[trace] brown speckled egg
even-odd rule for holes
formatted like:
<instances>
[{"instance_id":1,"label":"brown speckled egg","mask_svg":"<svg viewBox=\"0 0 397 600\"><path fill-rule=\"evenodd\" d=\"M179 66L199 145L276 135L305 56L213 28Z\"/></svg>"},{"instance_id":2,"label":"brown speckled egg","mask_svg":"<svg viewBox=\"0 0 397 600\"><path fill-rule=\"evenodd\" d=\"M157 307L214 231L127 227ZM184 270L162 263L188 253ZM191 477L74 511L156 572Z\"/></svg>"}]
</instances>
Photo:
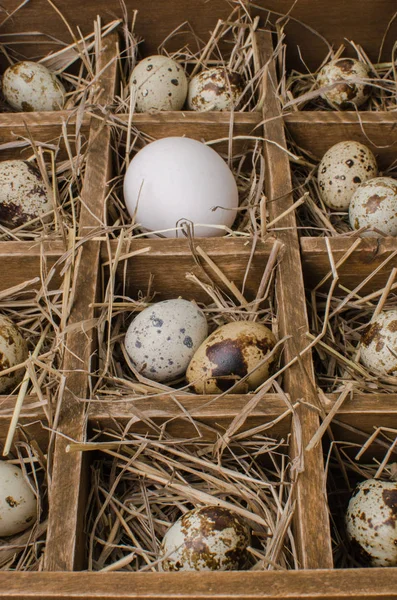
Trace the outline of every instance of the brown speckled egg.
<instances>
[{"instance_id":1,"label":"brown speckled egg","mask_svg":"<svg viewBox=\"0 0 397 600\"><path fill-rule=\"evenodd\" d=\"M27 223L33 219L42 217L53 208L51 201L48 196L45 184L38 169L28 162L20 160L7 160L0 163L0 223L5 226L11 228L18 227Z\"/></svg>"},{"instance_id":2,"label":"brown speckled egg","mask_svg":"<svg viewBox=\"0 0 397 600\"><path fill-rule=\"evenodd\" d=\"M356 230L366 226L373 227L388 236L397 236L397 181L389 177L376 177L360 185L354 193L351 200L349 208L349 219L351 227ZM379 237L379 233L368 231L361 235L368 237Z\"/></svg>"},{"instance_id":3,"label":"brown speckled egg","mask_svg":"<svg viewBox=\"0 0 397 600\"><path fill-rule=\"evenodd\" d=\"M241 76L237 73L229 72L222 67L214 67L198 74L193 77L189 83L187 102L189 110L206 112L209 111L229 111L236 107L243 91L243 81Z\"/></svg>"},{"instance_id":4,"label":"brown speckled egg","mask_svg":"<svg viewBox=\"0 0 397 600\"><path fill-rule=\"evenodd\" d=\"M132 72L130 82L131 90L135 95L135 111L140 112L173 111L180 110L184 105L186 98L188 86L187 79L182 66L172 59L166 56L159 55L155 55L146 58L139 62Z\"/></svg>"},{"instance_id":5,"label":"brown speckled egg","mask_svg":"<svg viewBox=\"0 0 397 600\"><path fill-rule=\"evenodd\" d=\"M373 371L378 372L384 375L397 375L397 310L390 310L379 313L372 323L367 326L362 335L360 349L361 361L365 366Z\"/></svg>"},{"instance_id":6,"label":"brown speckled egg","mask_svg":"<svg viewBox=\"0 0 397 600\"><path fill-rule=\"evenodd\" d=\"M17 328L10 319L0 315L0 372L15 366L25 361L28 356L28 351L27 344ZM20 382L25 371L22 369L0 377L0 395L12 391L15 386Z\"/></svg>"},{"instance_id":7,"label":"brown speckled egg","mask_svg":"<svg viewBox=\"0 0 397 600\"><path fill-rule=\"evenodd\" d=\"M161 548L161 555L167 557L162 563L163 571L216 571L241 570L247 565L249 557L247 548L250 544L250 530L247 524L235 513L223 507L207 506L189 511L178 520L167 532L164 537Z\"/></svg>"},{"instance_id":8,"label":"brown speckled egg","mask_svg":"<svg viewBox=\"0 0 397 600\"><path fill-rule=\"evenodd\" d=\"M30 61L22 61L11 66L6 70L3 76L3 93L6 100L14 109L25 112L40 111L54 111L61 110L64 104L66 91L64 87L54 74L49 71L44 65Z\"/></svg>"},{"instance_id":9,"label":"brown speckled egg","mask_svg":"<svg viewBox=\"0 0 397 600\"><path fill-rule=\"evenodd\" d=\"M37 508L36 498L29 484L24 477L22 471L19 467L4 461L0 461L0 537L5 537L14 535L25 530L35 523Z\"/></svg>"},{"instance_id":10,"label":"brown speckled egg","mask_svg":"<svg viewBox=\"0 0 397 600\"><path fill-rule=\"evenodd\" d=\"M193 356L186 373L186 378L196 393L203 394L218 394L229 390L233 385L251 372L266 356L275 347L276 339L270 329L259 323L247 321L227 323L214 331L201 345ZM277 354L254 371L247 379L236 386L230 393L244 393L255 389L269 377L271 370L278 358Z\"/></svg>"},{"instance_id":11,"label":"brown speckled egg","mask_svg":"<svg viewBox=\"0 0 397 600\"><path fill-rule=\"evenodd\" d=\"M362 62L352 58L341 58L332 61L324 66L319 73L317 77L317 83L319 88L321 88L335 84L333 87L323 93L322 96L332 108L336 107L345 110L350 110L354 109L354 105L358 107L362 105L369 97L371 90L371 86L363 80L368 80L370 77L370 72L368 66Z\"/></svg>"},{"instance_id":12,"label":"brown speckled egg","mask_svg":"<svg viewBox=\"0 0 397 600\"><path fill-rule=\"evenodd\" d=\"M128 329L125 338L125 346L128 354L139 372L146 377L154 381L163 382L169 381L183 375L195 351L208 334L208 327L205 315L195 304L183 299L174 299L160 302L145 309L133 320Z\"/></svg>"},{"instance_id":13,"label":"brown speckled egg","mask_svg":"<svg viewBox=\"0 0 397 600\"><path fill-rule=\"evenodd\" d=\"M322 200L330 209L343 211L348 209L353 194L360 184L378 175L377 165L375 157L369 148L359 142L353 141L345 141L336 144L327 150L322 159L319 165L318 172L318 183Z\"/></svg>"},{"instance_id":14,"label":"brown speckled egg","mask_svg":"<svg viewBox=\"0 0 397 600\"><path fill-rule=\"evenodd\" d=\"M359 548L362 558L373 567L390 567L397 566L397 482L387 482L374 479L369 479L359 484L353 493L349 503L346 515L346 522L348 537Z\"/></svg>"}]
</instances>

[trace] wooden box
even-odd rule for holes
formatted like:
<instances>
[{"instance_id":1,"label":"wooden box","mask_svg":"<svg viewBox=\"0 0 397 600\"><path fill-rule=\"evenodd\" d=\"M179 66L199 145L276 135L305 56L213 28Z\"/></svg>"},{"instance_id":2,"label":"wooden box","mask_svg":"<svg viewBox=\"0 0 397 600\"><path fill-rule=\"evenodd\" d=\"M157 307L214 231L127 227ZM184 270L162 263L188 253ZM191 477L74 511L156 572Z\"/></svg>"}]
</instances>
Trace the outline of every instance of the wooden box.
<instances>
[{"instance_id":1,"label":"wooden box","mask_svg":"<svg viewBox=\"0 0 397 600\"><path fill-rule=\"evenodd\" d=\"M387 282L391 268L397 266L397 243L394 238L363 240L346 237L300 237L295 211L286 133L319 158L330 145L348 137L363 140L363 128L386 163L395 159L397 111L365 113L306 111L283 114L277 98L278 75L270 30L275 30L279 19L291 10L291 18L286 30L287 66L294 67L301 51L313 69L325 47L315 30L336 46L346 37L362 44L374 61L385 30L384 53L390 52L397 34L394 0L333 2L299 0L294 6L284 0L260 0L241 4L257 21L254 42L257 65L264 67L260 90L263 101L258 111L234 113L232 134L236 145L241 138L261 137L266 168L264 193L267 211L267 226L260 226L256 236L198 239L192 243L201 260L195 261L187 239L147 239L106 235L108 225L107 198L114 174L113 101L119 90L118 33L107 34L96 49L94 76L99 108L90 107L82 118L78 108L56 113L0 114L0 159L15 157L27 149L5 146L28 128L36 143L51 144L63 134L74 138L77 126L87 145L84 167L76 192L75 235L67 237L60 224L44 242L0 240L0 256L5 262L5 275L0 291L23 285L53 268L53 289L59 290L61 334L63 340L60 399L49 399L58 412L45 411L34 393L28 396L20 415L18 435L37 442L44 453L51 445L52 465L48 494L48 524L39 571L0 571L0 598L19 600L29 598L54 600L63 598L196 599L322 598L327 599L397 598L397 569L334 569L323 450L320 443L305 450L329 412L334 434L347 444L357 442L357 429L369 433L377 426L397 427L397 393L353 394L338 408L338 394L318 394L310 344L306 286L310 300L315 292L326 293L332 282L332 265L344 260L334 292L342 301L351 291L373 293ZM130 403L114 394L105 402L94 401L90 374L97 370L101 310L110 306L105 286L124 280L129 297L136 298L152 274L160 297L195 293L185 274L213 273L211 261L241 290L248 262L250 266L246 287L250 300L256 296L267 264L275 268L276 321L280 338L285 336L283 390L298 417L276 421L286 410L278 395L266 394L251 410L240 431L252 430L274 421L273 435L289 439L288 451L292 460L304 460L296 478L293 529L299 568L292 570L272 569L225 573L87 572L85 513L90 484L90 452L80 450L95 429L117 424L141 433L151 432L146 419L160 426L166 423L173 435L186 431L186 411L201 423L203 439L210 441L224 431L252 400L252 395L225 396L214 406L204 396L178 395L179 408L165 396L135 403L132 427ZM13 14L19 3L7 0L2 9L7 16L0 32L1 43L12 41L25 56L35 56L38 50L29 40L12 37L15 32L41 31L44 35L40 52L52 51L52 38L70 43L70 28L80 27L83 35L90 33L98 13L104 23L123 16L123 5L102 0L82 6L71 3L32 0ZM145 40L142 51L149 56L178 25L188 20L198 37L207 40L218 19L226 19L232 7L224 0L189 0L185 2L127 2L127 11L138 10L137 33ZM229 139L230 113L169 113L133 115L117 115L118 122L153 136L186 135L200 140ZM15 397L1 402L0 437L3 444L11 421ZM62 145L59 161L69 156ZM380 270L362 285L378 265ZM177 47L190 40L178 38ZM278 247L277 261L272 253Z\"/></svg>"}]
</instances>

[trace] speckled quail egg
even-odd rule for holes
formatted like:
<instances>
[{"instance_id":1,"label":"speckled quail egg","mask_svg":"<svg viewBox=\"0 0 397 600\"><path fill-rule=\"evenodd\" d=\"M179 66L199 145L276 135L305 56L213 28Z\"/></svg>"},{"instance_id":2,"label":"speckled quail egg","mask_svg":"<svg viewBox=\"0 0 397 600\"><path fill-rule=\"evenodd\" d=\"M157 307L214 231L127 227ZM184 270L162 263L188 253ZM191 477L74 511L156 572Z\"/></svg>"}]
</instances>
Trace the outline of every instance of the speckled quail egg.
<instances>
[{"instance_id":1,"label":"speckled quail egg","mask_svg":"<svg viewBox=\"0 0 397 600\"><path fill-rule=\"evenodd\" d=\"M145 309L133 320L128 329L125 338L125 346L128 354L139 372L149 379L160 382L165 382L183 375L195 351L208 334L208 327L206 318L203 312L193 303L183 299L174 299L160 302Z\"/></svg>"},{"instance_id":2,"label":"speckled quail egg","mask_svg":"<svg viewBox=\"0 0 397 600\"><path fill-rule=\"evenodd\" d=\"M24 370L18 370L5 375L1 377L1 371L8 369L24 362L28 356L28 350L26 341L22 336L17 327L13 324L11 320L1 315L0 316L0 395L12 390L21 380L24 374Z\"/></svg>"},{"instance_id":3,"label":"speckled quail egg","mask_svg":"<svg viewBox=\"0 0 397 600\"><path fill-rule=\"evenodd\" d=\"M186 377L195 392L201 394L217 394L227 391L237 382L251 373L246 380L235 386L230 393L244 393L255 389L269 377L273 366L277 361L277 351L270 360L258 367L258 366L275 346L276 338L269 328L261 324L250 321L241 321L229 323L218 328L204 341L195 353L187 369Z\"/></svg>"},{"instance_id":4,"label":"speckled quail egg","mask_svg":"<svg viewBox=\"0 0 397 600\"><path fill-rule=\"evenodd\" d=\"M348 536L353 543L358 546L362 558L373 567L388 567L397 566L397 482L387 482L374 479L369 479L359 484L354 491L349 503L346 515L346 523Z\"/></svg>"},{"instance_id":5,"label":"speckled quail egg","mask_svg":"<svg viewBox=\"0 0 397 600\"><path fill-rule=\"evenodd\" d=\"M364 63L356 59L350 58L341 58L332 61L325 65L320 71L317 77L317 82L319 89L334 84L333 87L323 93L322 96L328 103L331 107L335 107L346 110L352 110L355 106L360 107L368 98L371 91L371 86L364 80L369 80L370 76L370 71L368 66Z\"/></svg>"},{"instance_id":6,"label":"speckled quail egg","mask_svg":"<svg viewBox=\"0 0 397 600\"><path fill-rule=\"evenodd\" d=\"M0 162L0 223L5 226L11 228L18 227L27 223L34 219L42 217L53 208L51 201L47 193L47 189L39 171L36 167L29 162L21 160L9 160Z\"/></svg>"},{"instance_id":7,"label":"speckled quail egg","mask_svg":"<svg viewBox=\"0 0 397 600\"><path fill-rule=\"evenodd\" d=\"M361 339L360 351L361 361L367 368L385 375L397 375L397 310L382 311L363 331Z\"/></svg>"},{"instance_id":8,"label":"speckled quail egg","mask_svg":"<svg viewBox=\"0 0 397 600\"><path fill-rule=\"evenodd\" d=\"M376 177L360 185L354 193L351 200L349 208L349 219L351 227L356 230L366 226L378 229L382 233L389 236L397 236L397 181L389 177ZM377 232L366 231L361 235L366 236L379 236Z\"/></svg>"},{"instance_id":9,"label":"speckled quail egg","mask_svg":"<svg viewBox=\"0 0 397 600\"><path fill-rule=\"evenodd\" d=\"M347 210L353 194L360 184L378 175L377 165L375 157L369 148L359 142L353 141L345 141L336 144L327 150L320 163L318 169L318 183L322 200L330 208L336 210Z\"/></svg>"},{"instance_id":10,"label":"speckled quail egg","mask_svg":"<svg viewBox=\"0 0 397 600\"><path fill-rule=\"evenodd\" d=\"M48 70L44 65L30 61L22 61L7 68L3 76L3 93L6 100L14 109L25 112L40 111L56 111L62 109L65 101L65 88L55 75Z\"/></svg>"},{"instance_id":11,"label":"speckled quail egg","mask_svg":"<svg viewBox=\"0 0 397 600\"><path fill-rule=\"evenodd\" d=\"M194 76L189 83L187 101L188 109L196 111L229 111L236 107L243 91L243 82L242 78L238 73L230 72L222 67L213 67Z\"/></svg>"},{"instance_id":12,"label":"speckled quail egg","mask_svg":"<svg viewBox=\"0 0 397 600\"><path fill-rule=\"evenodd\" d=\"M218 570L223 571L244 569L248 562L249 556L247 548L250 544L250 530L248 526L237 514L226 508L214 506L208 506L192 510L186 513L168 530L163 539L161 550L161 555L166 557L161 564L164 571L211 571Z\"/></svg>"},{"instance_id":13,"label":"speckled quail egg","mask_svg":"<svg viewBox=\"0 0 397 600\"><path fill-rule=\"evenodd\" d=\"M37 505L35 496L30 486L24 477L21 469L17 466L11 464L4 461L0 461L0 537L11 536L23 531L32 525L35 521L37 510Z\"/></svg>"},{"instance_id":14,"label":"speckled quail egg","mask_svg":"<svg viewBox=\"0 0 397 600\"><path fill-rule=\"evenodd\" d=\"M181 110L185 102L188 88L188 82L182 66L172 59L168 57L160 55L154 55L144 59L137 64L132 73L130 81L131 91L135 96L135 111L140 112L173 111Z\"/></svg>"}]
</instances>

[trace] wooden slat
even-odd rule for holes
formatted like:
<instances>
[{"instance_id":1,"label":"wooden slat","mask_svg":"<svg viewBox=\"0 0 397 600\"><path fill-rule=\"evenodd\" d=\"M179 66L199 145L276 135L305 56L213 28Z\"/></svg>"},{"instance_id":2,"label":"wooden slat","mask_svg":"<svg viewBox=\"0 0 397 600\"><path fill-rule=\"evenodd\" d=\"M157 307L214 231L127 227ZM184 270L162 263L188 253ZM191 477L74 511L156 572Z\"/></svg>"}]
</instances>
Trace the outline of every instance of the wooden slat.
<instances>
[{"instance_id":1,"label":"wooden slat","mask_svg":"<svg viewBox=\"0 0 397 600\"><path fill-rule=\"evenodd\" d=\"M216 598L224 600L298 600L303 598L307 600L370 600L377 599L392 600L397 598L397 568L382 569L368 569L301 571L294 572L282 571L251 572L244 574L240 572L156 573L64 573L2 572L2 585L0 589L0 598L7 600L85 600L211 600Z\"/></svg>"},{"instance_id":2,"label":"wooden slat","mask_svg":"<svg viewBox=\"0 0 397 600\"><path fill-rule=\"evenodd\" d=\"M393 238L361 238L360 245L352 253L338 270L339 284L351 290L355 288L363 279L369 275L387 259L391 254L397 250L397 240ZM312 289L330 272L330 264L325 239L320 237L314 238L303 238L300 241L302 252L302 259L305 283L307 289ZM397 257L394 257L377 273L361 291L360 294L366 294L383 288L388 279L391 269L397 266ZM337 237L329 239L330 246L335 263L342 258L356 240L352 238ZM328 288L332 278L322 287L323 292ZM335 293L346 294L341 290L337 288Z\"/></svg>"},{"instance_id":3,"label":"wooden slat","mask_svg":"<svg viewBox=\"0 0 397 600\"><path fill-rule=\"evenodd\" d=\"M85 330L85 323L94 317L94 310L91 305L95 301L98 288L100 242L90 241L81 247L77 256L75 267L75 299L68 325L81 323L81 328L68 335L66 343L68 349L63 370L68 376L66 389L63 397L59 430L54 453L54 465L49 493L50 514L44 565L45 570L54 571L69 571L82 566L84 559L83 521L84 517L84 459L80 453L66 455L65 448L68 441L66 436L79 441L83 440L85 435L85 404L78 399L87 397L89 382L90 361L95 341L95 330L91 329ZM110 144L110 131L102 125L99 120L93 124L90 134L90 153L87 159L86 172L82 194L83 204L80 220L80 234L84 235L97 226L97 218L102 212L107 190L106 184L110 176L111 149ZM116 63L113 63L102 75L101 84L104 90L102 98L103 102L109 102L113 95L116 81ZM108 64L116 49L117 37L109 36L104 43L104 47L99 66Z\"/></svg>"},{"instance_id":4,"label":"wooden slat","mask_svg":"<svg viewBox=\"0 0 397 600\"><path fill-rule=\"evenodd\" d=\"M284 117L285 124L294 142L301 148L311 153L319 160L331 146L342 141L351 140L360 142L368 146L376 155L378 163L380 169L387 169L396 159L397 112L365 112L303 111L293 113Z\"/></svg>"},{"instance_id":5,"label":"wooden slat","mask_svg":"<svg viewBox=\"0 0 397 600\"><path fill-rule=\"evenodd\" d=\"M65 246L62 241L26 242L2 242L0 244L0 261L1 267L0 290L1 291L23 283L41 275L41 265L45 263L47 272L49 272L56 262L61 258L65 251ZM49 289L58 289L61 284L61 279L59 270L58 268L49 283ZM37 282L32 288L36 289L41 286L41 282Z\"/></svg>"},{"instance_id":6,"label":"wooden slat","mask_svg":"<svg viewBox=\"0 0 397 600\"><path fill-rule=\"evenodd\" d=\"M304 455L304 471L298 476L297 497L297 507L294 521L301 567L306 568L332 567L331 540L326 502L323 492L324 484L323 460L320 446ZM292 336L285 346L284 360L288 362L308 344L304 335L308 327L298 239L294 212L281 219L278 226L285 229L278 233L278 238L284 243L286 248L278 270L277 289L281 335ZM272 141L265 143L265 155L267 168L266 191L271 218L282 213L290 207L293 201L290 193L291 181L289 174L289 163L287 155L282 149L287 146L281 120L276 118L281 112L275 93L277 83L275 67L271 62L266 80L266 93L264 105L264 138ZM290 394L292 402L302 398L315 405L316 401L313 383L313 373L310 353L306 353L302 359L301 364L296 364L285 373L285 389ZM297 412L301 422L303 448L307 445L320 424L317 414L302 405ZM271 38L269 34L264 33L260 39L263 55L270 56ZM292 456L298 452L298 448L292 441Z\"/></svg>"}]
</instances>

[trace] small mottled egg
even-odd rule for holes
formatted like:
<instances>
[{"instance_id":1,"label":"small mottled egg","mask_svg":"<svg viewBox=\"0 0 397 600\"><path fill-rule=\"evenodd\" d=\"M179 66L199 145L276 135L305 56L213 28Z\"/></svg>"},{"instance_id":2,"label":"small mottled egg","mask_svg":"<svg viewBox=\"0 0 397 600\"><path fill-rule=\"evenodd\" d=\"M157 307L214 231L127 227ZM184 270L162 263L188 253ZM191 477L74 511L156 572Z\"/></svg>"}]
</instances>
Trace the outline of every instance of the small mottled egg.
<instances>
[{"instance_id":1,"label":"small mottled egg","mask_svg":"<svg viewBox=\"0 0 397 600\"><path fill-rule=\"evenodd\" d=\"M353 195L349 207L349 219L351 227L356 230L366 226L369 226L377 229L384 234L390 236L397 236L397 181L389 177L376 177L360 185ZM369 231L362 234L364 236L373 237L380 236L375 232Z\"/></svg>"},{"instance_id":2,"label":"small mottled egg","mask_svg":"<svg viewBox=\"0 0 397 600\"><path fill-rule=\"evenodd\" d=\"M387 482L374 479L369 479L359 484L354 491L349 503L346 515L346 526L349 539L357 546L364 561L375 567L390 567L397 566L397 482Z\"/></svg>"},{"instance_id":3,"label":"small mottled egg","mask_svg":"<svg viewBox=\"0 0 397 600\"><path fill-rule=\"evenodd\" d=\"M226 508L214 506L208 506L192 510L183 515L167 532L164 537L161 548L161 555L166 557L162 564L163 571L224 571L244 569L249 559L249 553L247 548L250 544L250 530L248 526L237 514Z\"/></svg>"},{"instance_id":4,"label":"small mottled egg","mask_svg":"<svg viewBox=\"0 0 397 600\"><path fill-rule=\"evenodd\" d=\"M36 218L40 218L53 209L51 201L47 194L47 190L39 170L28 161L18 160L8 160L0 162L0 223L5 226L11 228L18 227L27 223Z\"/></svg>"},{"instance_id":5,"label":"small mottled egg","mask_svg":"<svg viewBox=\"0 0 397 600\"><path fill-rule=\"evenodd\" d=\"M37 505L35 496L30 486L24 477L21 469L17 466L11 464L4 461L0 461L0 537L12 536L25 530L29 527L34 524L37 512Z\"/></svg>"},{"instance_id":6,"label":"small mottled egg","mask_svg":"<svg viewBox=\"0 0 397 600\"><path fill-rule=\"evenodd\" d=\"M125 338L125 346L128 354L139 372L149 379L160 382L165 382L176 378L184 374L193 354L208 334L208 327L206 318L203 312L193 303L183 299L163 300L145 309L133 320L128 329Z\"/></svg>"},{"instance_id":7,"label":"small mottled egg","mask_svg":"<svg viewBox=\"0 0 397 600\"><path fill-rule=\"evenodd\" d=\"M20 370L1 376L1 371L11 368L25 361L28 356L28 348L25 340L17 328L10 319L0 315L0 395L12 391L15 386L20 382L24 374L24 369Z\"/></svg>"},{"instance_id":8,"label":"small mottled egg","mask_svg":"<svg viewBox=\"0 0 397 600\"><path fill-rule=\"evenodd\" d=\"M371 91L371 86L364 81L370 78L370 71L368 66L362 62L352 58L341 58L332 61L324 66L319 73L317 77L317 83L319 88L321 88L335 84L333 87L323 93L322 96L328 103L331 107L335 107L346 110L352 110L353 105L360 107L368 98Z\"/></svg>"},{"instance_id":9,"label":"small mottled egg","mask_svg":"<svg viewBox=\"0 0 397 600\"><path fill-rule=\"evenodd\" d=\"M382 311L364 330L362 334L360 349L361 361L367 368L385 375L397 376L397 310Z\"/></svg>"},{"instance_id":10,"label":"small mottled egg","mask_svg":"<svg viewBox=\"0 0 397 600\"><path fill-rule=\"evenodd\" d=\"M140 112L171 111L176 111L181 109L185 103L188 87L187 79L182 66L172 59L168 57L160 55L155 55L146 58L139 62L134 69L131 75L130 82L132 93L135 93L135 111Z\"/></svg>"},{"instance_id":11,"label":"small mottled egg","mask_svg":"<svg viewBox=\"0 0 397 600\"><path fill-rule=\"evenodd\" d=\"M229 111L236 107L243 91L243 81L241 76L237 73L229 72L223 67L214 67L195 75L189 82L187 101L188 109L196 111Z\"/></svg>"},{"instance_id":12,"label":"small mottled egg","mask_svg":"<svg viewBox=\"0 0 397 600\"><path fill-rule=\"evenodd\" d=\"M217 394L227 391L236 383L256 368L245 381L235 386L230 393L244 393L255 389L269 377L272 368L278 360L277 352L273 357L258 368L258 366L274 347L276 343L276 338L268 327L258 323L249 321L242 321L229 323L218 328L203 342L194 355L187 369L186 378L196 393L203 394Z\"/></svg>"},{"instance_id":13,"label":"small mottled egg","mask_svg":"<svg viewBox=\"0 0 397 600\"><path fill-rule=\"evenodd\" d=\"M334 210L347 210L353 194L360 184L378 175L378 170L375 157L369 148L359 142L353 141L345 141L336 144L327 150L320 163L318 169L318 183L322 200L330 208Z\"/></svg>"},{"instance_id":14,"label":"small mottled egg","mask_svg":"<svg viewBox=\"0 0 397 600\"><path fill-rule=\"evenodd\" d=\"M44 65L30 61L22 61L7 68L3 76L3 93L6 100L14 109L25 112L40 111L56 111L62 109L65 101L65 96L66 92L64 87L54 74L49 71Z\"/></svg>"}]
</instances>

